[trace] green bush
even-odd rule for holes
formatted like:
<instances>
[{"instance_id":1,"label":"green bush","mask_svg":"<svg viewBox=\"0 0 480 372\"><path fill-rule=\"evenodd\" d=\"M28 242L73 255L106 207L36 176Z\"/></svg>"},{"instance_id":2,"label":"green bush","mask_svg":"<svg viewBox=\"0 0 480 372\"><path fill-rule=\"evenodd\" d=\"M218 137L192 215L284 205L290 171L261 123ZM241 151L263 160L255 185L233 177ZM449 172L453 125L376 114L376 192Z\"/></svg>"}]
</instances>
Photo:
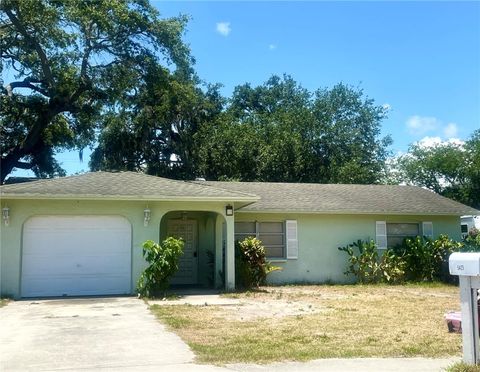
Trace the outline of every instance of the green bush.
<instances>
[{"instance_id":1,"label":"green bush","mask_svg":"<svg viewBox=\"0 0 480 372\"><path fill-rule=\"evenodd\" d=\"M353 274L360 283L376 283L380 280L381 274L377 247L374 241L365 241L359 240L344 247L339 247L338 249L347 253L349 257L349 263L345 275Z\"/></svg>"},{"instance_id":2,"label":"green bush","mask_svg":"<svg viewBox=\"0 0 480 372\"><path fill-rule=\"evenodd\" d=\"M471 229L470 230L464 240L464 251L480 251L480 231L476 228L475 227Z\"/></svg>"},{"instance_id":3,"label":"green bush","mask_svg":"<svg viewBox=\"0 0 480 372\"><path fill-rule=\"evenodd\" d=\"M143 243L143 255L145 259L149 264L142 273L138 281L137 286L138 293L142 297L154 297L160 295L164 296L169 284L169 280L178 270L178 263L179 259L183 253L184 242L180 239L169 237L160 244L158 244L151 240L148 240Z\"/></svg>"},{"instance_id":4,"label":"green bush","mask_svg":"<svg viewBox=\"0 0 480 372\"><path fill-rule=\"evenodd\" d=\"M273 266L268 262L266 260L265 249L260 240L253 237L248 237L241 241L237 241L236 248L236 282L245 288L251 288L258 287L266 283L266 279L268 274L274 271L281 270L281 267Z\"/></svg>"},{"instance_id":5,"label":"green bush","mask_svg":"<svg viewBox=\"0 0 480 372\"><path fill-rule=\"evenodd\" d=\"M424 237L406 238L399 247L385 250L381 256L374 241L365 242L360 240L338 249L347 253L349 257L346 275L353 274L359 283L377 283L382 282L394 284L406 281L439 281L449 282L453 280L448 271L448 258L451 253L465 249L463 244L452 240L446 235L441 235L435 240Z\"/></svg>"},{"instance_id":6,"label":"green bush","mask_svg":"<svg viewBox=\"0 0 480 372\"><path fill-rule=\"evenodd\" d=\"M393 250L389 249L384 252L381 258L380 264L381 276L381 281L391 284L396 284L401 283L405 281L406 270L407 264L403 256L396 253Z\"/></svg>"},{"instance_id":7,"label":"green bush","mask_svg":"<svg viewBox=\"0 0 480 372\"><path fill-rule=\"evenodd\" d=\"M423 281L448 280L448 258L450 254L461 249L464 244L453 241L446 235L440 235L435 241L426 237L405 238L401 246L395 248L397 255L403 256L406 262L406 276L408 280L415 281Z\"/></svg>"},{"instance_id":8,"label":"green bush","mask_svg":"<svg viewBox=\"0 0 480 372\"><path fill-rule=\"evenodd\" d=\"M380 256L375 241L365 241L359 240L344 247L339 247L338 249L347 253L349 257L347 270L344 274L348 275L352 274L356 277L357 281L364 284L384 282L389 283L400 283L404 281L405 271L405 262L403 258L391 250L387 250Z\"/></svg>"}]
</instances>

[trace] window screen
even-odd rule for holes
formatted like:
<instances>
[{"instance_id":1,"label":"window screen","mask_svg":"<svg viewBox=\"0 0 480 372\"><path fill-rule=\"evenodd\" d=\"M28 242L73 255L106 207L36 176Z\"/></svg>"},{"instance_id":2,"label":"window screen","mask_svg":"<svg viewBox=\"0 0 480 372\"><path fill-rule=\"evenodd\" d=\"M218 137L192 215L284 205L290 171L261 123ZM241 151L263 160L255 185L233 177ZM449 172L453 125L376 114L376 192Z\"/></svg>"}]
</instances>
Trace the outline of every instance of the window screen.
<instances>
[{"instance_id":1,"label":"window screen","mask_svg":"<svg viewBox=\"0 0 480 372\"><path fill-rule=\"evenodd\" d=\"M387 223L387 247L394 247L402 244L404 239L410 237L414 237L420 235L419 230L419 224L415 223Z\"/></svg>"},{"instance_id":2,"label":"window screen","mask_svg":"<svg viewBox=\"0 0 480 372\"><path fill-rule=\"evenodd\" d=\"M266 254L267 258L284 258L286 245L285 242L285 226L284 222L235 222L235 240L241 241L247 237L252 236L261 240L266 250Z\"/></svg>"}]
</instances>

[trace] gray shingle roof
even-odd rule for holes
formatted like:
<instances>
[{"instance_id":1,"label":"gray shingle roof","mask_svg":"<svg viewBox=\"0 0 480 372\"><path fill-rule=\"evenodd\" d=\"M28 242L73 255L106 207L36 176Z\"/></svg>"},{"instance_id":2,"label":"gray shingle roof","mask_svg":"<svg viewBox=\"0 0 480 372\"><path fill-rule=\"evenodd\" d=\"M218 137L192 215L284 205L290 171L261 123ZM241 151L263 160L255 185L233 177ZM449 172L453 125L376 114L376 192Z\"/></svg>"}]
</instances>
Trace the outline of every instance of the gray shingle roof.
<instances>
[{"instance_id":1,"label":"gray shingle roof","mask_svg":"<svg viewBox=\"0 0 480 372\"><path fill-rule=\"evenodd\" d=\"M383 214L410 214L453 215L480 214L479 211L419 187L411 186L383 185L318 184L282 183L248 182L222 182L200 181L212 186L233 191L243 192L260 196L260 200L243 208L241 211L290 212L325 213Z\"/></svg>"},{"instance_id":2,"label":"gray shingle roof","mask_svg":"<svg viewBox=\"0 0 480 372\"><path fill-rule=\"evenodd\" d=\"M53 199L57 198L80 199L96 198L138 200L206 200L243 201L242 205L253 203L242 208L241 211L320 213L389 214L480 215L479 211L424 189L412 186L317 184L248 182L179 181L132 172L92 172L81 175L0 186L0 198L10 198Z\"/></svg>"},{"instance_id":3,"label":"gray shingle roof","mask_svg":"<svg viewBox=\"0 0 480 372\"><path fill-rule=\"evenodd\" d=\"M138 200L177 200L181 199L190 200L194 199L207 200L256 201L258 197L237 191L221 189L210 185L174 180L132 172L92 172L80 175L35 181L25 183L4 185L0 186L0 197L5 198L104 198Z\"/></svg>"}]
</instances>

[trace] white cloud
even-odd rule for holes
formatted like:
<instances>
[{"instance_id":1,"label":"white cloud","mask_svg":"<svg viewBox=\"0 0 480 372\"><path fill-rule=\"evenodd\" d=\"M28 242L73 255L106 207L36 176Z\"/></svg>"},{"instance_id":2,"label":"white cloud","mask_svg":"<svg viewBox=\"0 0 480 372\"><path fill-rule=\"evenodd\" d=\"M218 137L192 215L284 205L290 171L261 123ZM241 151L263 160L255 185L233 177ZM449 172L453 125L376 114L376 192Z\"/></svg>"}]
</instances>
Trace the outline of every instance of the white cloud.
<instances>
[{"instance_id":1,"label":"white cloud","mask_svg":"<svg viewBox=\"0 0 480 372\"><path fill-rule=\"evenodd\" d=\"M447 138L451 138L457 136L458 130L457 124L453 123L448 123L446 127L443 129L445 137Z\"/></svg>"},{"instance_id":2,"label":"white cloud","mask_svg":"<svg viewBox=\"0 0 480 372\"><path fill-rule=\"evenodd\" d=\"M442 139L439 137L431 137L427 136L416 142L416 144L420 146L421 147L434 147L441 144L442 143Z\"/></svg>"},{"instance_id":3,"label":"white cloud","mask_svg":"<svg viewBox=\"0 0 480 372\"><path fill-rule=\"evenodd\" d=\"M225 37L229 35L231 31L230 22L218 22L216 25L216 31L223 36L225 36Z\"/></svg>"},{"instance_id":4,"label":"white cloud","mask_svg":"<svg viewBox=\"0 0 480 372\"><path fill-rule=\"evenodd\" d=\"M277 47L277 45L273 44L269 44L269 50L275 50Z\"/></svg>"},{"instance_id":5,"label":"white cloud","mask_svg":"<svg viewBox=\"0 0 480 372\"><path fill-rule=\"evenodd\" d=\"M435 117L429 116L423 116L415 115L407 118L406 125L408 130L410 134L419 137L428 133L431 133L430 136L424 137L429 139L436 138L442 138L446 140L456 139L458 132L458 126L456 123L452 122L446 124L440 120Z\"/></svg>"},{"instance_id":6,"label":"white cloud","mask_svg":"<svg viewBox=\"0 0 480 372\"><path fill-rule=\"evenodd\" d=\"M414 135L419 135L436 130L441 124L437 118L433 117L424 117L415 115L408 118L406 122L407 127L410 133Z\"/></svg>"},{"instance_id":7,"label":"white cloud","mask_svg":"<svg viewBox=\"0 0 480 372\"><path fill-rule=\"evenodd\" d=\"M432 137L426 136L420 140L415 143L421 147L433 147L443 145L455 145L460 147L464 145L464 141L458 138L449 138L446 140L442 140L441 137L436 136Z\"/></svg>"},{"instance_id":8,"label":"white cloud","mask_svg":"<svg viewBox=\"0 0 480 372\"><path fill-rule=\"evenodd\" d=\"M389 111L391 110L391 105L388 103L384 103L382 106L384 110Z\"/></svg>"}]
</instances>

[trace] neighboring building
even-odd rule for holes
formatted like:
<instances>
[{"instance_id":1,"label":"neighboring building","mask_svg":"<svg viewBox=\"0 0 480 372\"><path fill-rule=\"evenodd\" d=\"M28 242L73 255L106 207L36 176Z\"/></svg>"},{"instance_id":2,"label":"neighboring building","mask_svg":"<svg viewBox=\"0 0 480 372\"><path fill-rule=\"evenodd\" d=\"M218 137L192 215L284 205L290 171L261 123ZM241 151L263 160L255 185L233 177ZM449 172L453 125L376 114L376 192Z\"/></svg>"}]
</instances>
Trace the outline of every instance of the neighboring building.
<instances>
[{"instance_id":1,"label":"neighboring building","mask_svg":"<svg viewBox=\"0 0 480 372\"><path fill-rule=\"evenodd\" d=\"M476 228L480 230L480 216L468 215L464 215L466 216L461 216L461 230L462 238L465 238L468 234L468 232L474 228Z\"/></svg>"},{"instance_id":2,"label":"neighboring building","mask_svg":"<svg viewBox=\"0 0 480 372\"><path fill-rule=\"evenodd\" d=\"M253 235L259 237L266 247L268 258L284 270L270 274L271 283L320 282L345 282L346 255L336 249L359 239L375 239L380 249L395 245L407 236L422 235L433 237L443 233L460 240L460 216L480 214L476 210L418 187L382 185L354 185L188 181L177 181L131 172L97 172L75 176L0 186L0 192L3 215L1 226L0 266L1 294L17 298L72 295L134 294L136 282L145 265L142 255L142 243L148 239L159 241L170 235L182 236L186 244L179 271L172 282L176 284L235 288L235 265L234 240Z\"/></svg>"}]
</instances>

